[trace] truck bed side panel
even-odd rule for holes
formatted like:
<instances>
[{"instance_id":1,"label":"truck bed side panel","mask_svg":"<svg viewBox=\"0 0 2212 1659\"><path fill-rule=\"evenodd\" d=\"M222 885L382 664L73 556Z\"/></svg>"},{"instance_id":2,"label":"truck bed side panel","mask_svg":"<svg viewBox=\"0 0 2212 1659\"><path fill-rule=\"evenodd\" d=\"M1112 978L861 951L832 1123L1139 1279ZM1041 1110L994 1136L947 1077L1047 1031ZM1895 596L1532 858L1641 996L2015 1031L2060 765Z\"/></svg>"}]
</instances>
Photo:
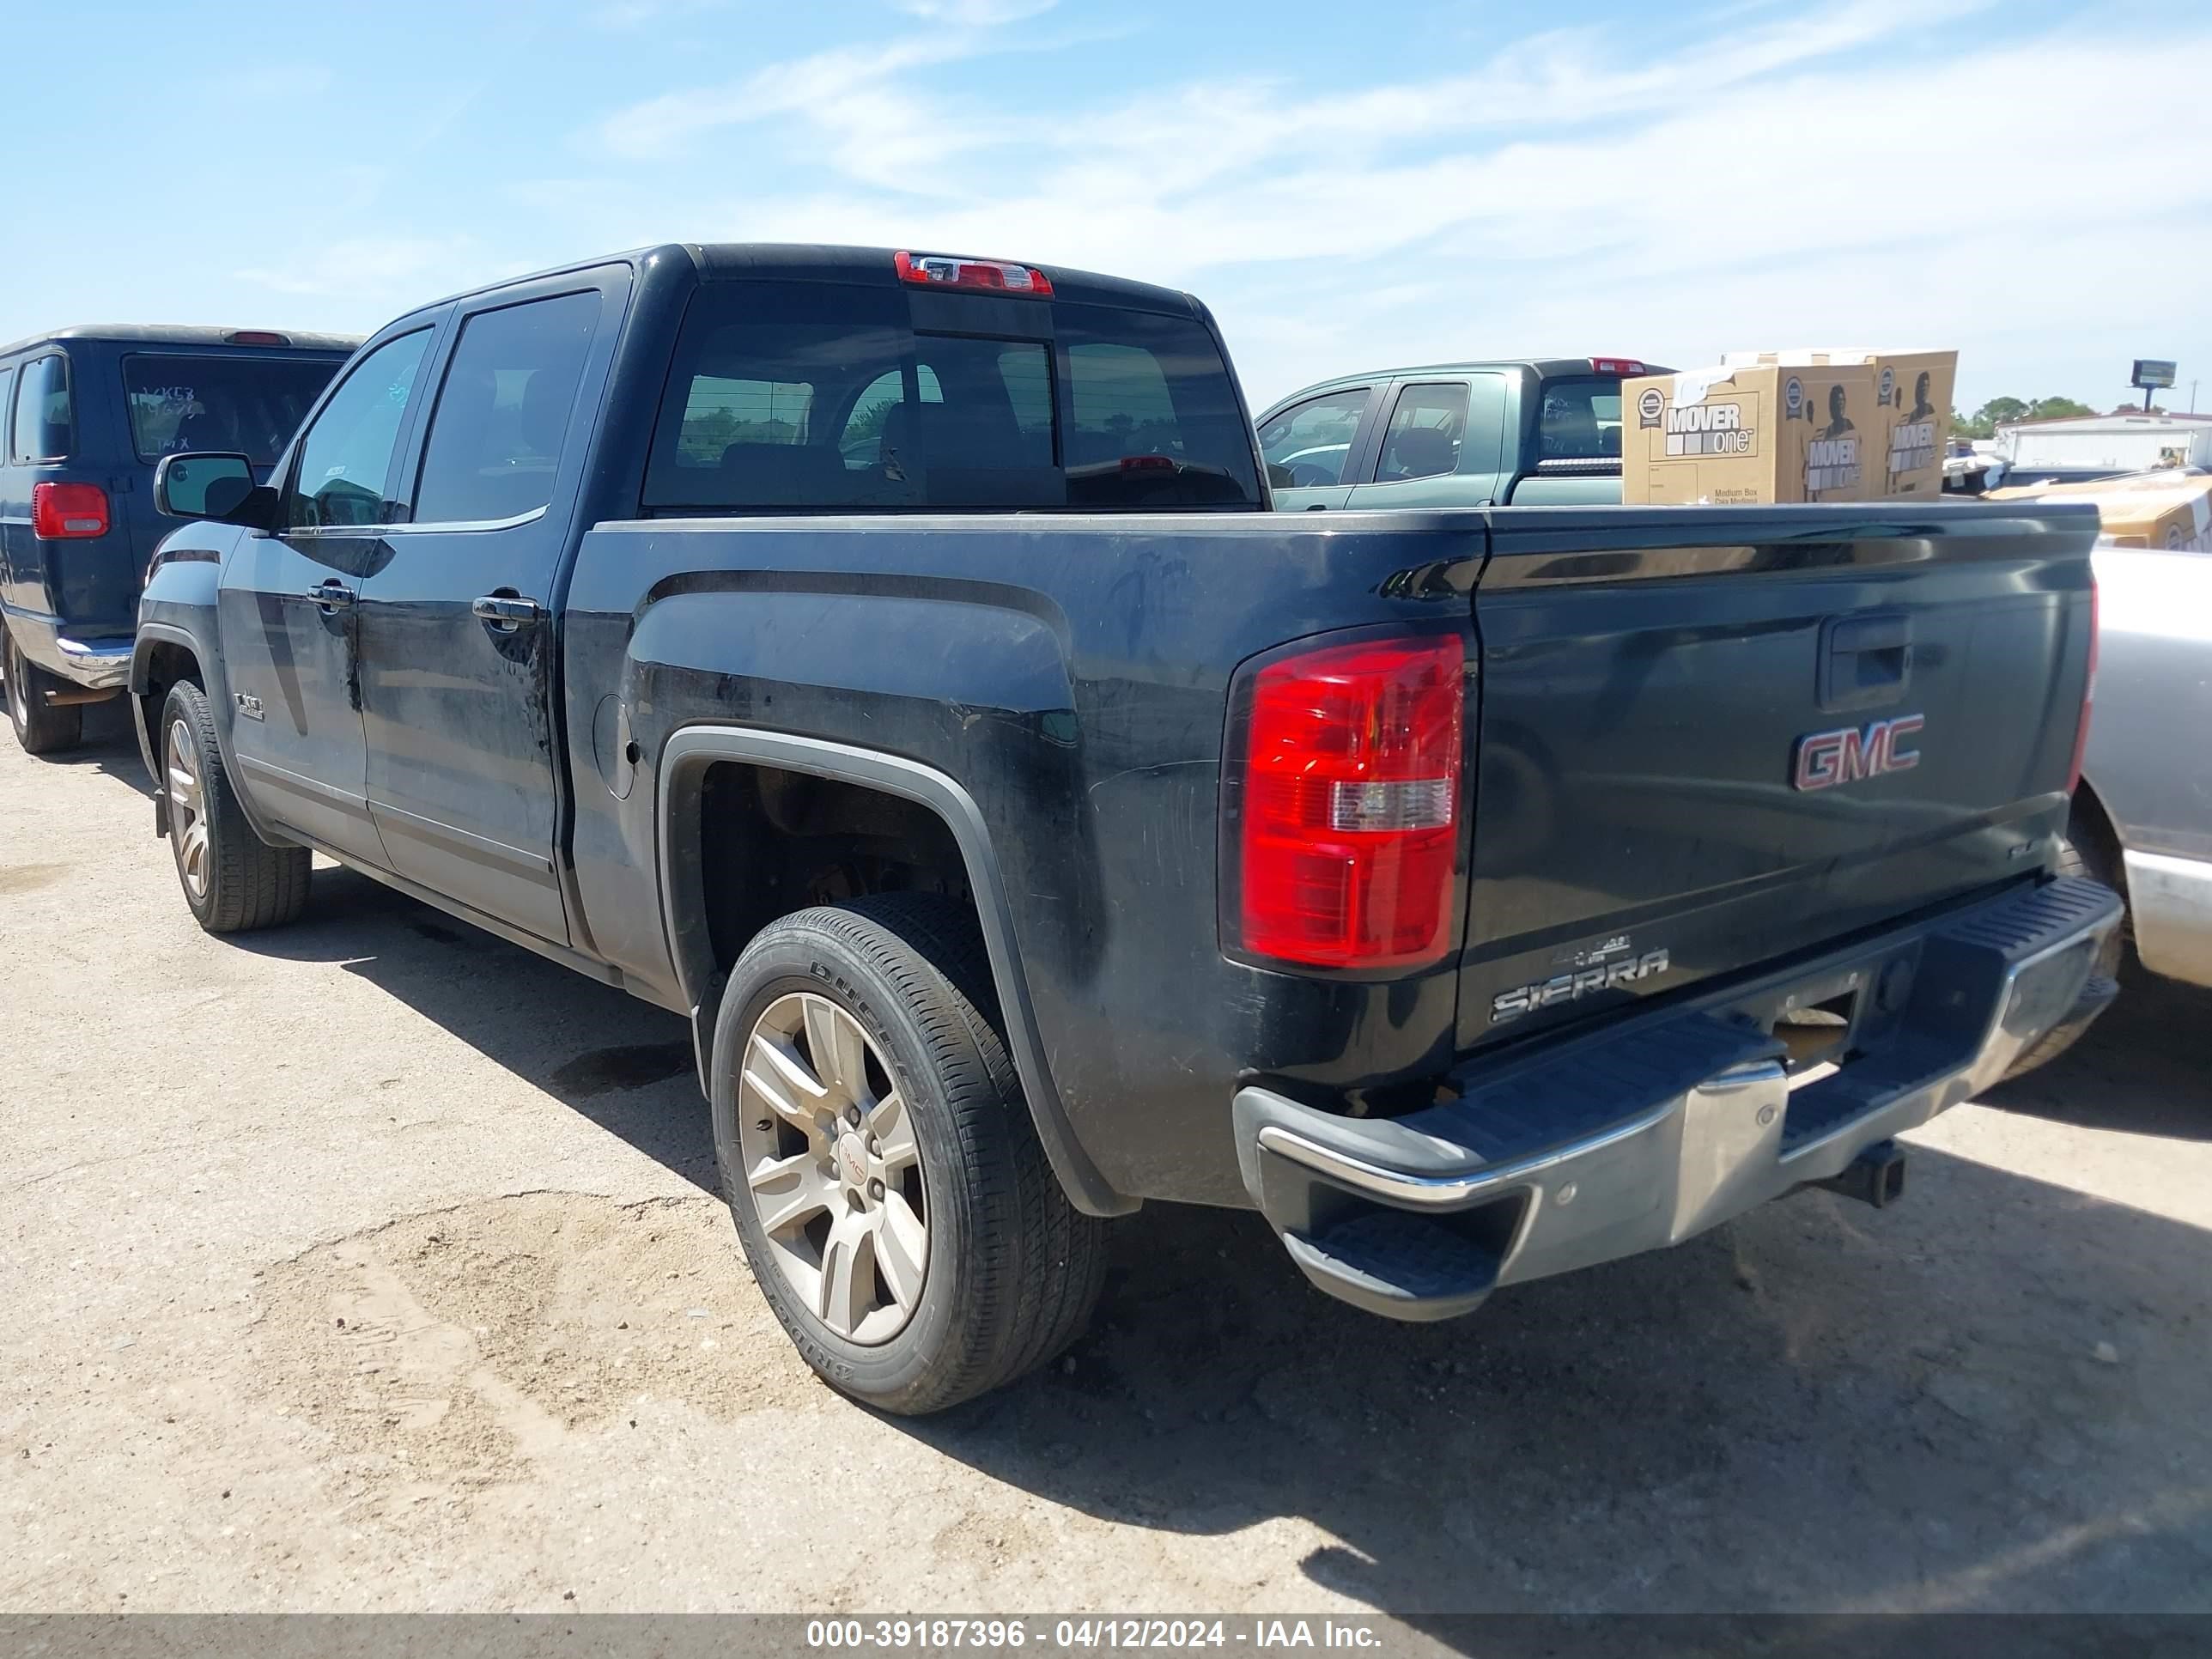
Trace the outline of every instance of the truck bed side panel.
<instances>
[{"instance_id":1,"label":"truck bed side panel","mask_svg":"<svg viewBox=\"0 0 2212 1659\"><path fill-rule=\"evenodd\" d=\"M1243 1205L1226 1102L1253 1066L1335 1091L1443 1063L1452 1047L1456 987L1453 964L1389 984L1271 974L1224 959L1217 927L1218 787L1228 680L1244 658L1307 634L1391 621L1467 623L1485 531L1477 514L1366 515L1163 517L697 520L602 526L585 537L569 590L563 651L571 762L579 781L573 848L576 883L597 949L643 985L670 979L659 912L654 763L669 734L690 724L733 723L874 750L938 768L972 794L990 829L1054 1081L1084 1146L1118 1191ZM623 799L602 776L619 709L643 758Z\"/></svg>"}]
</instances>

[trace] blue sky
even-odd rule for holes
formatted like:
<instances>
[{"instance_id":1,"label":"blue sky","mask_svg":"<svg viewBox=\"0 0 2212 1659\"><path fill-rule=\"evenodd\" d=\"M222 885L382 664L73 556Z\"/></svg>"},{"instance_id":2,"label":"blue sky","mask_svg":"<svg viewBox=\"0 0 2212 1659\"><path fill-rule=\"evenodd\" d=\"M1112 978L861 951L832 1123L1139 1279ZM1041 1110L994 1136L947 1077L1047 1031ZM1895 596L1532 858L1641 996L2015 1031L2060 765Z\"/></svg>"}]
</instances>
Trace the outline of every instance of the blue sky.
<instances>
[{"instance_id":1,"label":"blue sky","mask_svg":"<svg viewBox=\"0 0 2212 1659\"><path fill-rule=\"evenodd\" d=\"M0 340L72 321L201 321L366 331L420 301L510 273L650 241L764 239L878 242L1076 264L1190 288L1216 309L1255 405L1325 374L1450 357L1618 352L1691 367L1729 349L1840 343L1961 348L1960 404L2002 392L2121 400L2132 356L2177 357L2211 410L2212 6L1961 0L1469 3L1285 0L1265 5L1139 0L580 0L125 5L85 3L9 12L10 257L0 259Z\"/></svg>"}]
</instances>

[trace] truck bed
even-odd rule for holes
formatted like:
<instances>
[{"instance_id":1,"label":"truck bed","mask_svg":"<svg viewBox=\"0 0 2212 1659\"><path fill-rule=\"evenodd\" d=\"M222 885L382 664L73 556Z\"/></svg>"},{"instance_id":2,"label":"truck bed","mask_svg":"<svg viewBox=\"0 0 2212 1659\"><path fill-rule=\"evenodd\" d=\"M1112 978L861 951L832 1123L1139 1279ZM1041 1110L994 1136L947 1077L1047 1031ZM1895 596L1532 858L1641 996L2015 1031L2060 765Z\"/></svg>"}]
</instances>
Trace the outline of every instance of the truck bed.
<instances>
[{"instance_id":1,"label":"truck bed","mask_svg":"<svg viewBox=\"0 0 2212 1659\"><path fill-rule=\"evenodd\" d=\"M2044 874L2063 805L2087 647L2089 515L1945 503L1888 517L1870 507L1505 509L1328 515L1057 515L657 520L599 526L584 538L568 595L563 662L571 768L584 780L605 769L597 703L613 694L647 757L690 723L712 721L892 753L960 781L987 831L1037 1033L1036 1068L1105 1187L1121 1194L1244 1204L1224 1102L1255 1079L1352 1113L1395 1114L1472 1050L1625 1012L1887 922ZM1241 664L1288 641L1362 625L1451 626L1468 639L1464 927L1444 962L1412 973L1295 971L1225 954L1218 915L1224 719ZM711 953L668 963L652 875L635 859L668 787L646 763L623 800L597 785L576 790L574 877L596 950L678 1006L702 1001ZM1917 716L1886 774L1796 788L1801 739Z\"/></svg>"}]
</instances>

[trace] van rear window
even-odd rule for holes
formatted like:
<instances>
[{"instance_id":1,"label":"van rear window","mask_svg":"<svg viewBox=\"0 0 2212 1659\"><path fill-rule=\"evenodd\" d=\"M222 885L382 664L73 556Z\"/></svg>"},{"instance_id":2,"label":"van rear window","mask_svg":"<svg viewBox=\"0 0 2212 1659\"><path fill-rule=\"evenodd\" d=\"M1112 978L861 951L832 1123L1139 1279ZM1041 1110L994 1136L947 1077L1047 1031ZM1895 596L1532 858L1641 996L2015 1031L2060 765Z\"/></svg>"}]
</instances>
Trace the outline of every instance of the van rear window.
<instances>
[{"instance_id":1,"label":"van rear window","mask_svg":"<svg viewBox=\"0 0 2212 1659\"><path fill-rule=\"evenodd\" d=\"M73 420L68 358L58 351L27 361L22 365L15 402L9 451L11 460L18 464L64 459L70 456Z\"/></svg>"},{"instance_id":2,"label":"van rear window","mask_svg":"<svg viewBox=\"0 0 2212 1659\"><path fill-rule=\"evenodd\" d=\"M915 328L907 293L856 285L744 282L708 285L694 297L680 335L646 477L644 507L665 512L1250 508L1260 503L1251 440L1227 366L1208 332L1192 318L1061 301L1022 313L1044 337L1010 338L988 331L1006 301L985 302L974 333Z\"/></svg>"},{"instance_id":3,"label":"van rear window","mask_svg":"<svg viewBox=\"0 0 2212 1659\"><path fill-rule=\"evenodd\" d=\"M184 450L243 453L257 465L270 465L298 428L310 407L340 366L337 361L299 357L269 358L212 352L195 355L131 354L123 359L122 371L134 447L139 459L149 463Z\"/></svg>"}]
</instances>

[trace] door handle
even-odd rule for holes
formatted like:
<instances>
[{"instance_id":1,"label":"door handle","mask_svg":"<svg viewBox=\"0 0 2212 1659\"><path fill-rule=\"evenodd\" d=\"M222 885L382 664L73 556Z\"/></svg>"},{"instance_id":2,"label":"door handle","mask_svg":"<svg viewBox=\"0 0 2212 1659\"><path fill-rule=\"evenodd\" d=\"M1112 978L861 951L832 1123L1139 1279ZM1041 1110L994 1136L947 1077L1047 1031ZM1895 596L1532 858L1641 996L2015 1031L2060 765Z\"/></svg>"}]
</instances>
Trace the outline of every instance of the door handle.
<instances>
[{"instance_id":1,"label":"door handle","mask_svg":"<svg viewBox=\"0 0 2212 1659\"><path fill-rule=\"evenodd\" d=\"M356 594L333 578L328 580L308 591L305 597L326 612L350 607L356 600Z\"/></svg>"},{"instance_id":2,"label":"door handle","mask_svg":"<svg viewBox=\"0 0 2212 1659\"><path fill-rule=\"evenodd\" d=\"M539 622L545 617L544 607L534 599L507 593L497 593L476 599L472 603L471 611L474 617L504 631Z\"/></svg>"}]
</instances>

